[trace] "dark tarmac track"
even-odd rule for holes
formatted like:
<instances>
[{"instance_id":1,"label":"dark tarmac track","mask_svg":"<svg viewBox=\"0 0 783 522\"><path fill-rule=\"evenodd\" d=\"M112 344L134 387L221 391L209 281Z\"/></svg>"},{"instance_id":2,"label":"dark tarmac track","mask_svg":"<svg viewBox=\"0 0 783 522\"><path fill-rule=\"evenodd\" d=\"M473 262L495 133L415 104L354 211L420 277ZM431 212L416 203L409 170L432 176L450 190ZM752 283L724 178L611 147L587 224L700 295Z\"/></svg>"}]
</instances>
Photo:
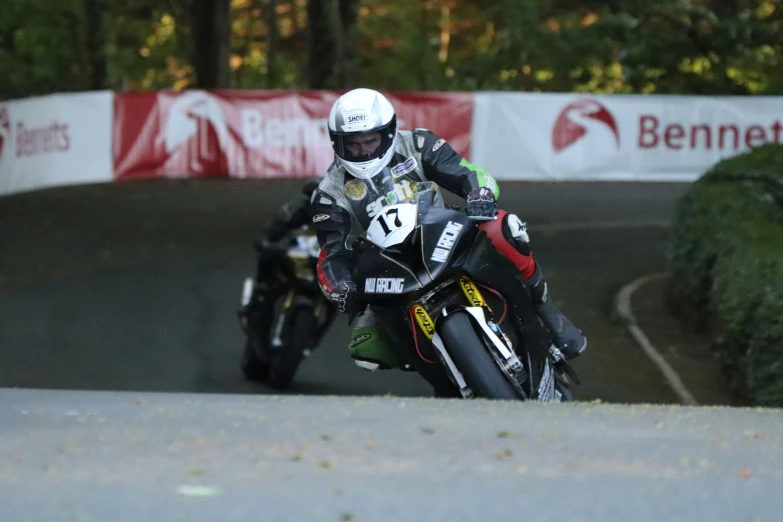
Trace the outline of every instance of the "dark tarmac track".
<instances>
[{"instance_id":1,"label":"dark tarmac track","mask_svg":"<svg viewBox=\"0 0 783 522\"><path fill-rule=\"evenodd\" d=\"M265 387L244 381L238 367L243 338L235 317L243 278L254 269L252 238L280 205L299 191L300 181L239 181L207 180L126 182L104 186L68 187L0 198L0 387L228 393L270 393ZM588 354L574 363L584 382L576 391L578 400L631 403L674 403L678 400L658 372L611 315L612 300L620 287L638 276L665 270L666 223L675 200L688 186L684 184L606 183L501 183L501 204L528 222L534 254L547 273L551 295L589 338ZM341 316L310 359L304 363L291 393L310 394L430 396L430 387L417 375L394 372L366 372L355 367L344 349L350 330Z\"/></svg>"}]
</instances>

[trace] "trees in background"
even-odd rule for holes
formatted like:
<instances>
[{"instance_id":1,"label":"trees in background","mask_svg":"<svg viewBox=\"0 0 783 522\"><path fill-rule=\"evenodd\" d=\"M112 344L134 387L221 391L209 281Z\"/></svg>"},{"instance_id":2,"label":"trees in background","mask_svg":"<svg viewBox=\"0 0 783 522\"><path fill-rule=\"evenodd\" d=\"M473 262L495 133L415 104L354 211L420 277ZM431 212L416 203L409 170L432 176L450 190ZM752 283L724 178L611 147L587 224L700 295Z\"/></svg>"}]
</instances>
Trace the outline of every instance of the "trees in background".
<instances>
[{"instance_id":1,"label":"trees in background","mask_svg":"<svg viewBox=\"0 0 783 522\"><path fill-rule=\"evenodd\" d=\"M783 94L783 7L778 0L551 0L421 0L417 2L378 0L4 0L0 6L0 99L55 92L95 89L231 88L344 89L359 85L392 90L469 90L580 91L632 93Z\"/></svg>"},{"instance_id":2,"label":"trees in background","mask_svg":"<svg viewBox=\"0 0 783 522\"><path fill-rule=\"evenodd\" d=\"M192 37L190 43L190 61L193 66L195 85L201 88L228 88L231 82L229 63L231 51L231 5L230 0L190 0L190 25Z\"/></svg>"}]
</instances>

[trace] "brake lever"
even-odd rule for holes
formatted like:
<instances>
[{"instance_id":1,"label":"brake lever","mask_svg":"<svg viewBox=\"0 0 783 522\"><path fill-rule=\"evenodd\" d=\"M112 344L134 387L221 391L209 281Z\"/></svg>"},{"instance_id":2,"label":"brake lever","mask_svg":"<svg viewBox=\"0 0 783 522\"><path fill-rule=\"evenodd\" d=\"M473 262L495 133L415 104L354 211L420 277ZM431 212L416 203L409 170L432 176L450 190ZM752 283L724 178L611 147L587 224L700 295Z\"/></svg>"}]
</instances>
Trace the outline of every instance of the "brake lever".
<instances>
[{"instance_id":1,"label":"brake lever","mask_svg":"<svg viewBox=\"0 0 783 522\"><path fill-rule=\"evenodd\" d=\"M496 220L499 213L497 209L495 209L495 213L493 216L473 215L468 214L468 209L467 207L463 210L461 209L468 218L474 221L492 221ZM456 210L459 207L455 207Z\"/></svg>"}]
</instances>

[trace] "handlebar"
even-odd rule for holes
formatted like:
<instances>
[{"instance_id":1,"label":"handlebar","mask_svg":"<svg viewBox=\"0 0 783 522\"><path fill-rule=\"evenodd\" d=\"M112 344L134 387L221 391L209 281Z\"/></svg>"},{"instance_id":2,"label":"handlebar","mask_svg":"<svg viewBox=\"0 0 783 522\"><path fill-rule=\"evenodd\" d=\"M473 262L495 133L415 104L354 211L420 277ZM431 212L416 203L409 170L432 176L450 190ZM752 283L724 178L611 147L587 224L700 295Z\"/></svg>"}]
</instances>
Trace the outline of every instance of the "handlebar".
<instances>
[{"instance_id":1,"label":"handlebar","mask_svg":"<svg viewBox=\"0 0 783 522\"><path fill-rule=\"evenodd\" d=\"M280 257L286 254L288 250L288 247L281 246L279 242L274 242L264 239L256 239L255 246L256 250L259 255L270 258L276 257Z\"/></svg>"},{"instance_id":2,"label":"handlebar","mask_svg":"<svg viewBox=\"0 0 783 522\"><path fill-rule=\"evenodd\" d=\"M495 215L491 217L489 216L472 216L467 214L467 209L457 205L451 205L450 209L465 214L468 218L474 221L486 221L497 220L497 210Z\"/></svg>"}]
</instances>

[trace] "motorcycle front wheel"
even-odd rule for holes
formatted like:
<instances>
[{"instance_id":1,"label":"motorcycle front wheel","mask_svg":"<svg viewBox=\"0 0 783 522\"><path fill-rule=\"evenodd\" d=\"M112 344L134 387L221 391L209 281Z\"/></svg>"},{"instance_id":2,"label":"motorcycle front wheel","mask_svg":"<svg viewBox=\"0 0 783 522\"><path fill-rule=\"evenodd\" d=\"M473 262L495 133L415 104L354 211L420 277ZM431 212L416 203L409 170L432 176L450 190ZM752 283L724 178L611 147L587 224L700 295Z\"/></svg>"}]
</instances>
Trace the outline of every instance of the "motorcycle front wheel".
<instances>
[{"instance_id":1,"label":"motorcycle front wheel","mask_svg":"<svg viewBox=\"0 0 783 522\"><path fill-rule=\"evenodd\" d=\"M467 312L456 312L446 317L439 333L451 358L476 396L490 399L513 400L521 400L520 394L507 379L505 375L485 346L483 341L476 332Z\"/></svg>"},{"instance_id":2,"label":"motorcycle front wheel","mask_svg":"<svg viewBox=\"0 0 783 522\"><path fill-rule=\"evenodd\" d=\"M289 388L302 361L305 357L305 350L309 349L312 341L312 335L316 331L317 321L312 309L305 307L301 307L294 310L293 315L289 318L288 329L289 333L288 341L284 346L280 347L270 362L268 380L269 385L278 390L284 390Z\"/></svg>"},{"instance_id":3,"label":"motorcycle front wheel","mask_svg":"<svg viewBox=\"0 0 783 522\"><path fill-rule=\"evenodd\" d=\"M243 373L247 379L258 382L262 382L266 380L269 373L269 366L259 359L255 351L252 340L248 338L246 341L242 357L241 366Z\"/></svg>"}]
</instances>

